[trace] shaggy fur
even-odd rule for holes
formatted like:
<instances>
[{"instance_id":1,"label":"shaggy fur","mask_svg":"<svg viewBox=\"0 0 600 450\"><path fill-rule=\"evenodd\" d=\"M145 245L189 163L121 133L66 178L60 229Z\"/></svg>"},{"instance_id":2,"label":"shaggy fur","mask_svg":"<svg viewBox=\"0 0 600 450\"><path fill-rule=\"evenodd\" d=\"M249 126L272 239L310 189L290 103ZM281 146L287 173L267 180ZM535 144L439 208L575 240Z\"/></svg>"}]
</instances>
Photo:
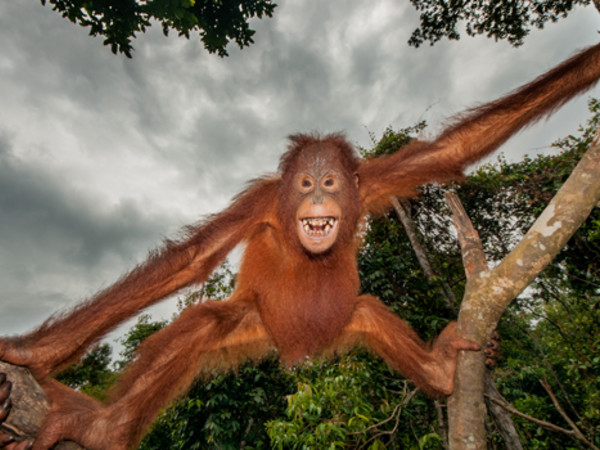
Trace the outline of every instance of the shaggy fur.
<instances>
[{"instance_id":1,"label":"shaggy fur","mask_svg":"<svg viewBox=\"0 0 600 450\"><path fill-rule=\"evenodd\" d=\"M431 347L424 344L408 326L373 296L359 296L359 280L355 257L358 231L365 215L388 209L391 196L414 196L418 185L460 177L465 166L490 153L521 128L546 115L578 93L592 86L600 75L600 44L584 51L512 94L467 113L432 142L417 141L393 155L362 161L342 135L316 136L292 135L288 151L281 158L279 174L255 181L225 211L190 229L182 240L168 243L120 281L71 311L51 318L35 331L22 337L0 339L0 359L30 368L49 396L53 405L33 448L45 450L64 438L73 440L90 449L132 449L160 410L186 390L198 374L231 368L247 360L257 360L276 351L286 365L301 363L306 357L329 354L357 345L364 345L433 396L452 393L457 354L461 350L478 350L478 346L457 336L454 324L449 325ZM139 348L131 366L124 372L105 405L94 401L48 378L79 359L87 349L113 328L146 307L190 285L202 283L240 241L247 244L235 292L229 300L218 302L209 301L189 307L172 324L148 338ZM298 213L307 202L341 212L334 244L322 251L310 251L298 236ZM304 191L304 174L311 174L316 186L312 192ZM335 174L334 189L327 183L325 170Z\"/></svg>"}]
</instances>

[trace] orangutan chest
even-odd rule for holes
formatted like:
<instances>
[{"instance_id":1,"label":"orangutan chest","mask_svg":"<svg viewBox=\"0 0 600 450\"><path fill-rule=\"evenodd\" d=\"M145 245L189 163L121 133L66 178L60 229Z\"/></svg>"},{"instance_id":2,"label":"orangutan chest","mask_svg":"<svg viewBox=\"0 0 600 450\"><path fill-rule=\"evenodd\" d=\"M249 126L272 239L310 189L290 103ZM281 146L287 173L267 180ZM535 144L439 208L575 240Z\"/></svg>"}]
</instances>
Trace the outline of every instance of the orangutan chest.
<instances>
[{"instance_id":1,"label":"orangutan chest","mask_svg":"<svg viewBox=\"0 0 600 450\"><path fill-rule=\"evenodd\" d=\"M277 291L264 292L259 301L261 315L266 328L272 336L278 348L281 358L285 363L292 364L319 353L332 343L341 332L350 319L356 294L354 285L347 280L341 282L331 275L327 277L304 277L297 273L287 273L288 281L280 284Z\"/></svg>"}]
</instances>

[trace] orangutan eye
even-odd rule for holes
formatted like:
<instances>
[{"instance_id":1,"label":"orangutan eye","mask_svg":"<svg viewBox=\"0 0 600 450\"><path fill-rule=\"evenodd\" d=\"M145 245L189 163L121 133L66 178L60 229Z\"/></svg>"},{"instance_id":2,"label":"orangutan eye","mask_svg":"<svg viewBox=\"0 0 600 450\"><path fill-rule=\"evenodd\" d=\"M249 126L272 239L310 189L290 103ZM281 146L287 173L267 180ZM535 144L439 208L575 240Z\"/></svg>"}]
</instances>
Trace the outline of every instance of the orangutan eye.
<instances>
[{"instance_id":1,"label":"orangutan eye","mask_svg":"<svg viewBox=\"0 0 600 450\"><path fill-rule=\"evenodd\" d=\"M312 179L308 177L304 177L301 181L301 187L305 189L308 189L312 187L313 185Z\"/></svg>"},{"instance_id":2,"label":"orangutan eye","mask_svg":"<svg viewBox=\"0 0 600 450\"><path fill-rule=\"evenodd\" d=\"M326 180L325 178L324 184L325 186L330 187L334 185L334 181L333 178L327 178Z\"/></svg>"}]
</instances>

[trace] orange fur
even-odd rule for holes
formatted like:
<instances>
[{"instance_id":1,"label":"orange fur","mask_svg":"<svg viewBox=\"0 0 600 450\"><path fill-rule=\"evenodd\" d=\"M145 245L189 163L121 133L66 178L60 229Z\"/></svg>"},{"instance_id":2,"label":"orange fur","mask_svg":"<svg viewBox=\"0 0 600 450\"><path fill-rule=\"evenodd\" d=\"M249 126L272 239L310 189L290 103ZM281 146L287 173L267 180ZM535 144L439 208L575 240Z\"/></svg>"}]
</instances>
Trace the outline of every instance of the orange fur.
<instances>
[{"instance_id":1,"label":"orange fur","mask_svg":"<svg viewBox=\"0 0 600 450\"><path fill-rule=\"evenodd\" d=\"M465 167L494 151L516 132L542 118L546 117L570 99L593 86L600 76L600 45L595 45L577 54L543 75L506 96L477 108L457 117L454 124L444 130L438 138L431 142L417 141L393 155L369 160L362 164L358 172L363 183L361 187L361 200L366 212L377 212L390 206L389 196L414 196L415 188L423 184L449 180L460 176Z\"/></svg>"},{"instance_id":2,"label":"orange fur","mask_svg":"<svg viewBox=\"0 0 600 450\"><path fill-rule=\"evenodd\" d=\"M464 167L494 150L517 130L547 114L573 96L594 84L600 75L600 44L583 52L510 95L469 112L432 142L417 142L391 156L364 161L357 157L349 143L341 136L294 135L276 176L255 181L228 209L204 223L189 229L185 240L170 242L120 281L68 313L51 318L38 329L23 337L0 339L0 359L29 367L42 383L53 404L34 449L47 449L61 439L73 439L92 449L125 449L134 446L161 408L186 390L197 374L230 368L248 359L257 360L276 350L285 364L296 364L311 356L325 355L357 345L365 345L431 395L450 394L459 350L477 350L478 346L457 336L454 324L450 324L431 347L424 344L408 326L374 297L359 295L359 280L355 257L358 230L366 214L389 207L390 196L412 196L421 184L460 176ZM202 282L239 242L247 243L235 293L228 301L216 302L208 301L188 308L172 324L147 339L139 348L133 362L120 379L104 406L46 378L74 361L107 332L142 309L189 285Z\"/></svg>"}]
</instances>

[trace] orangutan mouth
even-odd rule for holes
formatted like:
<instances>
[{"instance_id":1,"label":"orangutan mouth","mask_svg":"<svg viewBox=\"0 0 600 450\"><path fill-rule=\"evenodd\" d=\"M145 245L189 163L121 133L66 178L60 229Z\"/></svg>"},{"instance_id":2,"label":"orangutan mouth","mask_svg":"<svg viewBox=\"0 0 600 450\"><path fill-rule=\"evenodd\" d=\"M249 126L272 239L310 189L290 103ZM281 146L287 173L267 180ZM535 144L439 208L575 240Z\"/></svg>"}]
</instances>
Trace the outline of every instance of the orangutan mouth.
<instances>
[{"instance_id":1,"label":"orangutan mouth","mask_svg":"<svg viewBox=\"0 0 600 450\"><path fill-rule=\"evenodd\" d=\"M314 237L322 237L328 235L331 230L335 227L337 223L337 219L334 217L309 217L300 219L304 232L308 235Z\"/></svg>"}]
</instances>

